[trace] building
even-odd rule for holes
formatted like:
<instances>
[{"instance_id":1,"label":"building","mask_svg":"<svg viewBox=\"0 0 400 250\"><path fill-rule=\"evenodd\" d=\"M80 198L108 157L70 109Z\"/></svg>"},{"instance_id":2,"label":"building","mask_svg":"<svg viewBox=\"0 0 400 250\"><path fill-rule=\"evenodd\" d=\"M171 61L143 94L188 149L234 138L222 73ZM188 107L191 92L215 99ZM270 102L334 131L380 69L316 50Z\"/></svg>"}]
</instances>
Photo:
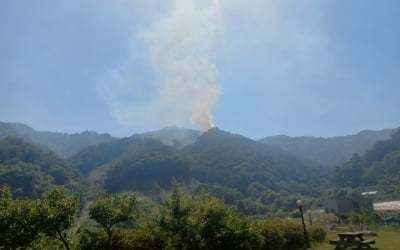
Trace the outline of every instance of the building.
<instances>
[{"instance_id":1,"label":"building","mask_svg":"<svg viewBox=\"0 0 400 250\"><path fill-rule=\"evenodd\" d=\"M386 225L395 226L399 226L400 224L400 223L399 219L398 219L394 217L389 217L384 220Z\"/></svg>"},{"instance_id":2,"label":"building","mask_svg":"<svg viewBox=\"0 0 400 250\"><path fill-rule=\"evenodd\" d=\"M334 199L328 200L323 203L324 206L326 211L327 212L336 214L338 216L343 216L350 211L361 212L361 206L362 206L370 210L373 210L372 204L370 200L366 199L362 199L342 198L336 198Z\"/></svg>"}]
</instances>

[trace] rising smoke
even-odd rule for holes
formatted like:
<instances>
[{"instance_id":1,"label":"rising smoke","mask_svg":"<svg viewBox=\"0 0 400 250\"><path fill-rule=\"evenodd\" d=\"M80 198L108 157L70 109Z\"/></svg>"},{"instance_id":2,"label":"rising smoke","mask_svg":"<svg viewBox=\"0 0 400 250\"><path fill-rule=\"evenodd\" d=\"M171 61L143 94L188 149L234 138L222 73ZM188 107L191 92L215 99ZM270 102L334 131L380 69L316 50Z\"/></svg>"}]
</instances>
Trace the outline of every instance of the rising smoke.
<instances>
[{"instance_id":1,"label":"rising smoke","mask_svg":"<svg viewBox=\"0 0 400 250\"><path fill-rule=\"evenodd\" d=\"M126 79L127 65L113 71L113 76L109 76L106 81L101 82L100 89L103 93L108 91L108 102L112 99L110 107L117 120L126 125L134 122L136 126L139 121L146 123L155 124L160 126L171 125L182 125L189 120L200 128L203 132L213 127L212 110L218 99L219 90L216 84L217 70L215 63L215 41L217 30L218 16L211 0L206 5L203 1L185 0L175 0L170 12L164 16L151 23L148 28L135 34L135 40L144 43L150 67L154 76L151 98L140 105L128 108L122 106L119 102L119 95L127 95L126 90L138 88L138 82ZM122 85L124 90L119 93L116 87ZM202 2L201 6L195 4Z\"/></svg>"},{"instance_id":2,"label":"rising smoke","mask_svg":"<svg viewBox=\"0 0 400 250\"><path fill-rule=\"evenodd\" d=\"M212 6L200 8L195 5L194 1L188 0L176 0L174 8L170 16L162 20L155 22L149 30L140 35L148 45L151 62L154 69L160 73L161 78L159 81L157 104L158 108L166 109L166 114L173 113L175 109L183 109L191 113L191 121L200 127L201 131L206 131L213 126L211 111L217 100L218 94L218 89L215 83L217 72L215 64L213 64L214 40L216 29L216 14Z\"/></svg>"}]
</instances>

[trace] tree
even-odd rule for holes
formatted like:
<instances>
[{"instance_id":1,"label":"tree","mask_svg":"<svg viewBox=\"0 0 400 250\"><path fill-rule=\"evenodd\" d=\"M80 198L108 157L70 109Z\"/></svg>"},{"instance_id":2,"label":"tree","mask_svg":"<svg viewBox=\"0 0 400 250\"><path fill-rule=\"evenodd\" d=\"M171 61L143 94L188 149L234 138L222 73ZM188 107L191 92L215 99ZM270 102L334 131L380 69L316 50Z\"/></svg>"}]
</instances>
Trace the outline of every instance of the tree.
<instances>
[{"instance_id":1,"label":"tree","mask_svg":"<svg viewBox=\"0 0 400 250\"><path fill-rule=\"evenodd\" d=\"M12 201L12 196L10 188L7 186L1 186L0 189L0 236L1 234L0 241L0 248L6 246L8 237L7 237L11 227L11 219L10 221L11 214L9 208L10 208L10 204Z\"/></svg>"},{"instance_id":2,"label":"tree","mask_svg":"<svg viewBox=\"0 0 400 250\"><path fill-rule=\"evenodd\" d=\"M251 223L247 220L227 207L220 199L214 197L207 193L203 193L198 196L187 198L181 196L177 182L173 182L173 188L170 199L166 202L162 208L159 224L164 237L165 244L167 249L238 249L255 249L259 246L260 240L256 233L251 227Z\"/></svg>"},{"instance_id":3,"label":"tree","mask_svg":"<svg viewBox=\"0 0 400 250\"><path fill-rule=\"evenodd\" d=\"M11 189L7 186L1 186L0 191L0 249L11 249L24 248L36 239L39 237L37 201L12 199Z\"/></svg>"},{"instance_id":4,"label":"tree","mask_svg":"<svg viewBox=\"0 0 400 250\"><path fill-rule=\"evenodd\" d=\"M354 154L351 160L340 167L335 169L334 171L334 175L333 179L334 183L341 186L352 187L352 188L359 187L361 184L361 177L364 173L364 164L361 158L356 154Z\"/></svg>"},{"instance_id":5,"label":"tree","mask_svg":"<svg viewBox=\"0 0 400 250\"><path fill-rule=\"evenodd\" d=\"M178 183L174 180L172 184L173 185L172 192L170 200L166 202L162 208L161 212L161 216L159 224L162 231L166 233L166 244L171 246L172 248L180 250L185 248L188 242L188 238L190 238L190 226L188 221L190 212L190 207L187 200L183 199L180 193Z\"/></svg>"},{"instance_id":6,"label":"tree","mask_svg":"<svg viewBox=\"0 0 400 250\"><path fill-rule=\"evenodd\" d=\"M96 221L104 230L107 234L108 238L107 243L109 248L111 247L112 237L112 229L116 224L124 222L131 220L135 217L134 212L135 212L136 198L135 194L124 195L120 195L108 194L105 192L100 192L96 200L92 202L89 208L89 212L90 218Z\"/></svg>"},{"instance_id":7,"label":"tree","mask_svg":"<svg viewBox=\"0 0 400 250\"><path fill-rule=\"evenodd\" d=\"M256 231L252 227L251 223L248 219L244 218L226 206L223 201L208 194L204 193L199 196L192 198L192 205L193 208L191 212L190 221L195 232L195 239L198 239L198 245L194 248L199 249L255 249L259 247L261 239L258 236Z\"/></svg>"},{"instance_id":8,"label":"tree","mask_svg":"<svg viewBox=\"0 0 400 250\"><path fill-rule=\"evenodd\" d=\"M40 228L43 233L48 236L53 237L61 241L64 245L66 249L70 249L68 241L68 235L67 231L71 226L73 222L75 213L76 213L78 204L78 197L70 195L62 188L54 188L50 193L43 195L40 201L39 209L40 219Z\"/></svg>"}]
</instances>

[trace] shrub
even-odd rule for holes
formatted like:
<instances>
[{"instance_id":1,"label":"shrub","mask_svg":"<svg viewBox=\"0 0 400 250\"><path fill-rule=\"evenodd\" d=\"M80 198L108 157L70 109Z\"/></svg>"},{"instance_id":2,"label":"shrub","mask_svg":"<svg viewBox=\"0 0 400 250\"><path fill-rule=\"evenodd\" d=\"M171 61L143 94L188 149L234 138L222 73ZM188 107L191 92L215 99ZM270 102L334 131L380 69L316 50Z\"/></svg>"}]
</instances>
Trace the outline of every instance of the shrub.
<instances>
[{"instance_id":1,"label":"shrub","mask_svg":"<svg viewBox=\"0 0 400 250\"><path fill-rule=\"evenodd\" d=\"M297 221L281 220L270 220L261 225L261 234L264 240L263 249L284 250L290 250L301 249L305 248L306 244L302 227Z\"/></svg>"},{"instance_id":2,"label":"shrub","mask_svg":"<svg viewBox=\"0 0 400 250\"><path fill-rule=\"evenodd\" d=\"M286 241L283 249L293 250L296 249L301 249L305 248L306 244L304 237L304 232L302 227L298 221L281 220L280 225L281 229L284 233L284 237Z\"/></svg>"},{"instance_id":3,"label":"shrub","mask_svg":"<svg viewBox=\"0 0 400 250\"><path fill-rule=\"evenodd\" d=\"M113 240L110 246L108 244L107 235L102 231L98 230L94 232L84 229L79 233L79 249L86 250L104 250L108 249L131 250L143 250L162 249L162 243L156 238L154 233L149 232L145 229L113 229Z\"/></svg>"},{"instance_id":4,"label":"shrub","mask_svg":"<svg viewBox=\"0 0 400 250\"><path fill-rule=\"evenodd\" d=\"M85 228L80 228L78 231L78 235L77 235L79 247L78 249L85 250L93 250L97 249L99 250L106 249L107 247L107 236L105 232L103 231L97 230L93 232Z\"/></svg>"},{"instance_id":5,"label":"shrub","mask_svg":"<svg viewBox=\"0 0 400 250\"><path fill-rule=\"evenodd\" d=\"M272 221L268 221L264 223L261 227L261 234L264 239L263 246L262 244L262 249L269 250L276 250L283 249L284 245L285 245L286 241L284 237L284 233L279 225L279 221L274 220Z\"/></svg>"},{"instance_id":6,"label":"shrub","mask_svg":"<svg viewBox=\"0 0 400 250\"><path fill-rule=\"evenodd\" d=\"M144 229L128 229L124 230L120 230L116 231L115 236L113 243L113 249L128 250L150 250L161 249L163 245L162 244L153 233L151 233Z\"/></svg>"},{"instance_id":7,"label":"shrub","mask_svg":"<svg viewBox=\"0 0 400 250\"><path fill-rule=\"evenodd\" d=\"M309 237L312 242L324 242L326 238L326 232L322 226L312 226L308 229L309 231Z\"/></svg>"}]
</instances>

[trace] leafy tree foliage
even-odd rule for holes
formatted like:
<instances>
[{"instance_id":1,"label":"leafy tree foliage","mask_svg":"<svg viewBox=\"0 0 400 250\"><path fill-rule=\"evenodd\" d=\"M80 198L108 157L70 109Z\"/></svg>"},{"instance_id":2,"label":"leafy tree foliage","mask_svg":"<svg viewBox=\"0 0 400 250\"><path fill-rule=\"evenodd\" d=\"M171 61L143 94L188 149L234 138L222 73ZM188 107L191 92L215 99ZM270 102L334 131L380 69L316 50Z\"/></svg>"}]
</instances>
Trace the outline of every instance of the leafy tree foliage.
<instances>
[{"instance_id":1,"label":"leafy tree foliage","mask_svg":"<svg viewBox=\"0 0 400 250\"><path fill-rule=\"evenodd\" d=\"M379 185L383 193L382 198L396 199L400 197L395 191L399 187L400 179L400 129L389 140L378 142L361 157L355 155L351 160L340 167L336 168L333 179L333 183L340 186L345 187L358 188L356 187Z\"/></svg>"},{"instance_id":2,"label":"leafy tree foliage","mask_svg":"<svg viewBox=\"0 0 400 250\"><path fill-rule=\"evenodd\" d=\"M111 246L112 236L113 232L112 229L116 224L131 220L136 216L132 213L135 211L134 207L136 203L136 196L132 194L130 195L118 195L108 194L104 192L101 192L95 201L91 203L89 208L90 218L96 221L104 230L108 236L108 246Z\"/></svg>"},{"instance_id":3,"label":"leafy tree foliage","mask_svg":"<svg viewBox=\"0 0 400 250\"><path fill-rule=\"evenodd\" d=\"M175 182L170 200L165 203L161 211L159 222L160 227L167 249L251 249L260 244L260 239L256 231L252 229L250 221L244 218L230 209L220 200L205 193L191 198L185 198L181 195L177 184Z\"/></svg>"},{"instance_id":4,"label":"leafy tree foliage","mask_svg":"<svg viewBox=\"0 0 400 250\"><path fill-rule=\"evenodd\" d=\"M106 189L111 192L119 192L126 190L146 191L156 186L168 189L173 178L182 182L189 182L189 172L190 160L183 155L170 153L168 154L158 154L154 153L152 154L147 154L134 158L136 159L129 158L116 164L107 174L108 178L106 179L105 186Z\"/></svg>"},{"instance_id":5,"label":"leafy tree foliage","mask_svg":"<svg viewBox=\"0 0 400 250\"><path fill-rule=\"evenodd\" d=\"M68 236L67 231L71 226L74 220L74 216L77 210L78 202L78 197L70 195L62 188L54 188L50 193L43 195L40 201L39 212L41 217L40 220L40 228L43 233L48 236L53 237L61 241L67 249L70 249L68 241Z\"/></svg>"},{"instance_id":6,"label":"leafy tree foliage","mask_svg":"<svg viewBox=\"0 0 400 250\"><path fill-rule=\"evenodd\" d=\"M199 241L200 249L252 249L256 247L260 244L261 240L253 226L253 222L241 216L230 209L220 200L213 197L207 194L204 194L194 198L193 224L197 229L198 238L201 240Z\"/></svg>"},{"instance_id":7,"label":"leafy tree foliage","mask_svg":"<svg viewBox=\"0 0 400 250\"><path fill-rule=\"evenodd\" d=\"M67 234L75 215L77 204L76 196L69 195L64 189L58 188L54 189L37 200L28 200L14 199L8 187L0 187L0 194L0 248L5 249L27 248L32 249L60 249L61 242L65 249L172 249L268 249L272 246L277 247L271 249L301 249L304 245L304 241L300 223L283 220L276 223L262 223L258 220L244 217L225 205L223 201L205 192L189 197L182 197L177 183L174 183L170 198L162 206L159 212L152 210L145 220L134 228L117 228L116 225L133 219L138 212L135 212L136 196L132 194L123 196L103 193L89 206L90 217L100 224L102 230L93 231L81 228L75 236ZM323 231L315 230L314 236L310 235L311 239L317 240L323 238ZM59 240L60 244L56 245L53 239ZM74 244L69 240L74 237ZM129 227L133 224L124 224Z\"/></svg>"},{"instance_id":8,"label":"leafy tree foliage","mask_svg":"<svg viewBox=\"0 0 400 250\"><path fill-rule=\"evenodd\" d=\"M41 149L31 144L25 142L21 139L9 137L0 141L0 183L9 185L12 189L13 194L18 197L37 198L44 192L51 189L52 185L62 185L77 191L82 180L79 170L73 168L64 160L52 153Z\"/></svg>"},{"instance_id":9,"label":"leafy tree foliage","mask_svg":"<svg viewBox=\"0 0 400 250\"><path fill-rule=\"evenodd\" d=\"M351 188L359 187L361 183L361 176L362 176L364 172L362 159L356 154L354 154L352 159L341 167L335 169L334 175L333 179L336 184L344 186L353 187Z\"/></svg>"},{"instance_id":10,"label":"leafy tree foliage","mask_svg":"<svg viewBox=\"0 0 400 250\"><path fill-rule=\"evenodd\" d=\"M303 230L300 223L284 220L270 220L261 225L261 233L264 237L263 248L261 249L278 249L287 250L304 249L306 245L304 237Z\"/></svg>"},{"instance_id":11,"label":"leafy tree foliage","mask_svg":"<svg viewBox=\"0 0 400 250\"><path fill-rule=\"evenodd\" d=\"M6 186L2 186L0 190L0 247L7 249L15 249L19 247L25 247L38 237L39 231L37 225L37 204L28 200L13 200L10 188Z\"/></svg>"},{"instance_id":12,"label":"leafy tree foliage","mask_svg":"<svg viewBox=\"0 0 400 250\"><path fill-rule=\"evenodd\" d=\"M175 182L173 185L172 193L169 201L167 201L161 211L161 215L159 224L163 232L165 232L166 244L173 248L180 249L184 249L188 247L187 245L190 240L191 236L191 228L189 224L189 216L191 208L187 201L183 199L178 189L178 184Z\"/></svg>"},{"instance_id":13,"label":"leafy tree foliage","mask_svg":"<svg viewBox=\"0 0 400 250\"><path fill-rule=\"evenodd\" d=\"M321 243L325 241L326 240L326 236L327 232L325 230L323 226L319 225L313 225L308 228L309 237L311 242L316 242Z\"/></svg>"},{"instance_id":14,"label":"leafy tree foliage","mask_svg":"<svg viewBox=\"0 0 400 250\"><path fill-rule=\"evenodd\" d=\"M38 197L45 191L50 189L52 185L53 179L48 173L42 172L40 166L35 164L22 162L18 159L14 159L12 160L8 160L0 164L0 183L6 184L12 187L13 192L15 196L20 197Z\"/></svg>"},{"instance_id":15,"label":"leafy tree foliage","mask_svg":"<svg viewBox=\"0 0 400 250\"><path fill-rule=\"evenodd\" d=\"M0 239L0 248L10 249L25 248L40 237L43 234L58 239L65 245L66 249L70 249L65 232L71 226L76 210L77 203L76 198L67 194L65 190L58 188L54 189L48 194L43 195L41 199L33 200L13 199L9 187L5 186L0 188L0 233L2 237Z\"/></svg>"}]
</instances>

